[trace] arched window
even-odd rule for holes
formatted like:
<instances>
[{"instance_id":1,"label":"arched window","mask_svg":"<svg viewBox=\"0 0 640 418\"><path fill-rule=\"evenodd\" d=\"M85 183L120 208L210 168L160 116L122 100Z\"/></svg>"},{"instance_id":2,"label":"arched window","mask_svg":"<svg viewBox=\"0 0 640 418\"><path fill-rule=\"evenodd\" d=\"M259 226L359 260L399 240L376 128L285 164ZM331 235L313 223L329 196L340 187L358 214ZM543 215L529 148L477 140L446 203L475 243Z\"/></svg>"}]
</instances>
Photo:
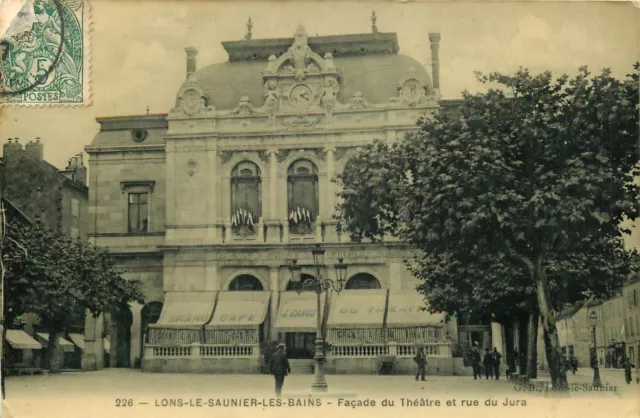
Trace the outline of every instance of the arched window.
<instances>
[{"instance_id":1,"label":"arched window","mask_svg":"<svg viewBox=\"0 0 640 418\"><path fill-rule=\"evenodd\" d=\"M255 234L259 218L262 216L261 185L260 171L257 165L252 162L244 161L237 164L232 171L231 176L231 218L232 228L234 235L243 236L251 235Z\"/></svg>"},{"instance_id":2,"label":"arched window","mask_svg":"<svg viewBox=\"0 0 640 418\"><path fill-rule=\"evenodd\" d=\"M366 273L358 273L350 278L347 282L345 286L345 290L364 289L381 289L381 286L379 282L373 275Z\"/></svg>"},{"instance_id":3,"label":"arched window","mask_svg":"<svg viewBox=\"0 0 640 418\"><path fill-rule=\"evenodd\" d=\"M298 235L305 235L313 233L315 221L319 211L319 193L317 167L310 161L302 159L296 161L289 167L288 174L288 218L290 226L290 233Z\"/></svg>"},{"instance_id":4,"label":"arched window","mask_svg":"<svg viewBox=\"0 0 640 418\"><path fill-rule=\"evenodd\" d=\"M299 286L308 281L315 281L315 277L311 275L303 273L301 275L300 285L297 285ZM288 281L286 288L286 291L296 291L297 287L292 281Z\"/></svg>"},{"instance_id":5,"label":"arched window","mask_svg":"<svg viewBox=\"0 0 640 418\"><path fill-rule=\"evenodd\" d=\"M243 274L233 279L229 285L228 290L231 291L260 291L264 290L261 282L255 277L247 274Z\"/></svg>"}]
</instances>

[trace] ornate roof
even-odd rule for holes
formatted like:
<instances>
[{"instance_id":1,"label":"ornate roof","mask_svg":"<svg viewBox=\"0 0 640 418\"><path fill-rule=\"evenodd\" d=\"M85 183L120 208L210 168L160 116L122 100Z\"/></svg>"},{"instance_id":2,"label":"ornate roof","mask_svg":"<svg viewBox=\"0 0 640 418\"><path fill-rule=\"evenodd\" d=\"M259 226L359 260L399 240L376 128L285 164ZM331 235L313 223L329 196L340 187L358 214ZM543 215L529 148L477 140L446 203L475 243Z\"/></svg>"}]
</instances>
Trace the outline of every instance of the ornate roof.
<instances>
[{"instance_id":1,"label":"ornate roof","mask_svg":"<svg viewBox=\"0 0 640 418\"><path fill-rule=\"evenodd\" d=\"M170 113L191 116L227 111L238 112L243 109L273 114L277 112L297 112L304 109L323 108L328 112L355 105L359 106L412 105L422 104L435 98L438 94L432 87L432 80L424 67L415 59L399 54L396 33L382 33L313 37L307 35L304 26L300 25L293 38L233 41L222 43L229 54L229 62L214 64L195 71L195 58L197 51L188 48L187 79L178 93L175 106Z\"/></svg>"}]
</instances>

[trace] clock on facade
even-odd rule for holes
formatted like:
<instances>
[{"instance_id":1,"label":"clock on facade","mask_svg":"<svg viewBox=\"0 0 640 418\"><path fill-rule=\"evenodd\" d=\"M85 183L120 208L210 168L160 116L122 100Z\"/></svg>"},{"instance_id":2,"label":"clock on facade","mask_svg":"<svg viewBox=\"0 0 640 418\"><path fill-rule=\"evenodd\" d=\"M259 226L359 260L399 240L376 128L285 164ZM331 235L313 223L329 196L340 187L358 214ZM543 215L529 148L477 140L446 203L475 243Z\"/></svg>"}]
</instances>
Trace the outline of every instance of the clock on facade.
<instances>
[{"instance_id":1,"label":"clock on facade","mask_svg":"<svg viewBox=\"0 0 640 418\"><path fill-rule=\"evenodd\" d=\"M307 107L310 105L313 98L313 93L310 87L304 84L298 84L293 87L290 93L290 101L294 107L302 108Z\"/></svg>"}]
</instances>

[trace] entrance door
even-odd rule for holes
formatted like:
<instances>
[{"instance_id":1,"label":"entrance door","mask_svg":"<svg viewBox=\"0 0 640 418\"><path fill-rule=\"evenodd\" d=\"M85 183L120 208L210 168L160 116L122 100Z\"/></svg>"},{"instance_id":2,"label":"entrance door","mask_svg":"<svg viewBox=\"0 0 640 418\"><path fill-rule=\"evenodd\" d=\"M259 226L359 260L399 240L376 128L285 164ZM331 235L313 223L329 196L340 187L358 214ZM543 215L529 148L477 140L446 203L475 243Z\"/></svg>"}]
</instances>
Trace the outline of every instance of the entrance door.
<instances>
[{"instance_id":1,"label":"entrance door","mask_svg":"<svg viewBox=\"0 0 640 418\"><path fill-rule=\"evenodd\" d=\"M291 359L313 359L315 352L315 339L316 333L288 332L285 337L286 345L287 357Z\"/></svg>"}]
</instances>

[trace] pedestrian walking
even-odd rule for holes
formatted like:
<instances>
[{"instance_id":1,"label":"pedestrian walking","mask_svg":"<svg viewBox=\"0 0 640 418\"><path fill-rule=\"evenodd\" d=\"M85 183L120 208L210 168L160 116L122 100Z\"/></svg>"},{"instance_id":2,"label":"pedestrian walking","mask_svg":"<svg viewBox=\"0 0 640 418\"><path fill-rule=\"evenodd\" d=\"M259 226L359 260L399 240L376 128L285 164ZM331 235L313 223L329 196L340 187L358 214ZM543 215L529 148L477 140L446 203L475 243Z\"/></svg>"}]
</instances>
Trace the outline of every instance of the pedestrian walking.
<instances>
[{"instance_id":1,"label":"pedestrian walking","mask_svg":"<svg viewBox=\"0 0 640 418\"><path fill-rule=\"evenodd\" d=\"M420 375L422 381L425 381L426 366L427 362L426 356L424 352L424 348L420 347L415 357L414 356L414 360L418 366L418 370L415 379L418 380Z\"/></svg>"},{"instance_id":2,"label":"pedestrian walking","mask_svg":"<svg viewBox=\"0 0 640 418\"><path fill-rule=\"evenodd\" d=\"M636 366L632 363L628 357L626 357L622 364L623 367L625 371L625 379L628 385L629 384L630 384L632 380L632 368Z\"/></svg>"},{"instance_id":3,"label":"pedestrian walking","mask_svg":"<svg viewBox=\"0 0 640 418\"><path fill-rule=\"evenodd\" d=\"M575 355L571 355L570 358L569 363L573 374L575 375L578 369L578 361Z\"/></svg>"},{"instance_id":4,"label":"pedestrian walking","mask_svg":"<svg viewBox=\"0 0 640 418\"><path fill-rule=\"evenodd\" d=\"M275 379L275 387L276 395L280 397L285 377L291 370L284 348L286 347L281 342L278 346L278 350L274 353L271 360L270 369L271 373Z\"/></svg>"},{"instance_id":5,"label":"pedestrian walking","mask_svg":"<svg viewBox=\"0 0 640 418\"><path fill-rule=\"evenodd\" d=\"M474 380L476 380L479 376L481 379L481 356L479 350L477 346L477 343L474 343L474 346L471 353L472 367L474 375Z\"/></svg>"},{"instance_id":6,"label":"pedestrian walking","mask_svg":"<svg viewBox=\"0 0 640 418\"><path fill-rule=\"evenodd\" d=\"M483 360L483 364L485 371L486 380L487 380L491 377L492 381L493 379L493 370L494 372L493 356L488 347L485 350L485 354Z\"/></svg>"},{"instance_id":7,"label":"pedestrian walking","mask_svg":"<svg viewBox=\"0 0 640 418\"><path fill-rule=\"evenodd\" d=\"M500 372L500 365L502 356L500 352L498 352L496 346L495 348L494 346L492 355L493 357L493 361L494 375L496 380L499 380Z\"/></svg>"}]
</instances>

